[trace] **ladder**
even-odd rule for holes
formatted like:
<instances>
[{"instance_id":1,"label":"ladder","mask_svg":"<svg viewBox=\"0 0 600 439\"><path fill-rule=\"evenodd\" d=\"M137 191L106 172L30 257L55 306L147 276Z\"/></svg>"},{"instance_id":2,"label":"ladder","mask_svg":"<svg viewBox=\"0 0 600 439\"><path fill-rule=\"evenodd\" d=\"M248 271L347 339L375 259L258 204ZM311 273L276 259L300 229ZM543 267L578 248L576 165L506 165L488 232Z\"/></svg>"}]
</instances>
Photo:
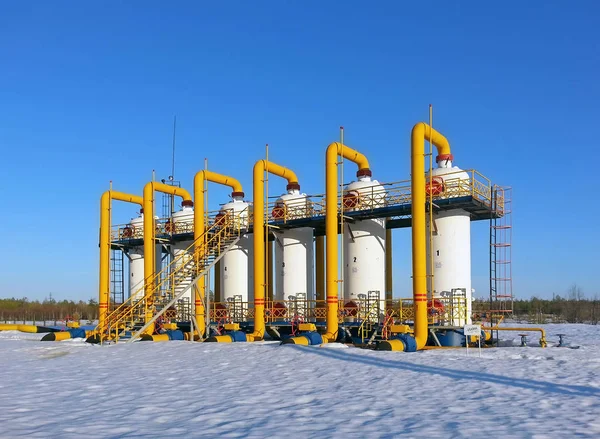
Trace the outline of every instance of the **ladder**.
<instances>
[{"instance_id":1,"label":"ladder","mask_svg":"<svg viewBox=\"0 0 600 439\"><path fill-rule=\"evenodd\" d=\"M240 222L235 220L232 214L227 214L212 223L205 233L201 236L159 273L156 273L152 283L153 287L148 291L144 292L144 286L108 315L103 326L98 325L94 331L100 343L107 342L116 342L120 339L135 340L145 333L153 333L153 323L168 310L172 310L177 301L229 251L233 247L237 244L241 236Z\"/></svg>"},{"instance_id":2,"label":"ladder","mask_svg":"<svg viewBox=\"0 0 600 439\"><path fill-rule=\"evenodd\" d=\"M504 318L513 314L512 267L512 206L511 187L494 186L492 197L493 207L490 222L490 312L489 319L491 326L495 326Z\"/></svg>"},{"instance_id":3,"label":"ladder","mask_svg":"<svg viewBox=\"0 0 600 439\"><path fill-rule=\"evenodd\" d=\"M110 270L110 280L111 302L111 307L116 307L124 302L124 255L122 249L111 249Z\"/></svg>"}]
</instances>

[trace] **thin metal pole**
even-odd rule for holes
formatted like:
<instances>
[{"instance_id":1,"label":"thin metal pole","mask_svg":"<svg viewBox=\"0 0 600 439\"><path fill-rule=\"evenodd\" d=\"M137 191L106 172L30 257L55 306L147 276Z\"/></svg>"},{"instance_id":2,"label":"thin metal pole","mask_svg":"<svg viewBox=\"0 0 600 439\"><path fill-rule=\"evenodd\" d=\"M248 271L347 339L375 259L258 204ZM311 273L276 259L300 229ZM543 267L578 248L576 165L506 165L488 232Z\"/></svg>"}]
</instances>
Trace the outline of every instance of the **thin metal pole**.
<instances>
[{"instance_id":1,"label":"thin metal pole","mask_svg":"<svg viewBox=\"0 0 600 439\"><path fill-rule=\"evenodd\" d=\"M342 297L344 297L344 258L345 254L344 253L345 231L344 226L344 204L343 200L344 192L344 158L342 154L338 154L341 158L340 187L340 194L338 198L340 201L340 218L341 240L341 244L340 261L341 267L338 285L338 301ZM344 146L344 127L340 125L340 143Z\"/></svg>"}]
</instances>

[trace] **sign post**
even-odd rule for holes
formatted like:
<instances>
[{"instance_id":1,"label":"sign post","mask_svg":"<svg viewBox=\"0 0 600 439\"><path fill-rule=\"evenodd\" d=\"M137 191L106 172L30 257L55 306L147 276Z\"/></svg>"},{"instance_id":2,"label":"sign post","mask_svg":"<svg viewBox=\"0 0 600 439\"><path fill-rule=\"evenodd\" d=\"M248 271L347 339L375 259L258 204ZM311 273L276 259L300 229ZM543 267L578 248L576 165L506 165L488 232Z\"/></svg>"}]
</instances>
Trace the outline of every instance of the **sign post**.
<instances>
[{"instance_id":1,"label":"sign post","mask_svg":"<svg viewBox=\"0 0 600 439\"><path fill-rule=\"evenodd\" d=\"M468 357L469 336L477 336L478 338L479 353L479 357L481 357L481 325L465 325L463 331L464 331L466 346L467 351L466 352Z\"/></svg>"}]
</instances>

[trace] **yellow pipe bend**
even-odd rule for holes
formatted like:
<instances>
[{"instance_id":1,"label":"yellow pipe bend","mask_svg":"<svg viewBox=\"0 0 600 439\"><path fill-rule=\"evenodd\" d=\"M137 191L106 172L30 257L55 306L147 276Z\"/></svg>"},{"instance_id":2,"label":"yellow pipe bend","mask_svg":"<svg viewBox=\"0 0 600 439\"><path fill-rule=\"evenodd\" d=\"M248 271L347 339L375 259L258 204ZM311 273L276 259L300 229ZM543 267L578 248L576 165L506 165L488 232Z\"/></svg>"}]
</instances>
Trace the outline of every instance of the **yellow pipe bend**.
<instances>
[{"instance_id":1,"label":"yellow pipe bend","mask_svg":"<svg viewBox=\"0 0 600 439\"><path fill-rule=\"evenodd\" d=\"M158 182L151 181L144 186L143 195L143 202L144 216L143 220L144 256L144 298L149 299L152 295L156 282L155 263L155 234L154 211L154 192L160 192L180 197L185 201L192 201L190 194L184 189ZM145 319L146 324L152 317L152 312L147 303ZM151 335L154 331L154 325L150 325L146 332Z\"/></svg>"},{"instance_id":2,"label":"yellow pipe bend","mask_svg":"<svg viewBox=\"0 0 600 439\"><path fill-rule=\"evenodd\" d=\"M265 257L264 196L264 173L268 172L286 179L289 185L298 185L298 179L295 173L289 169L269 161L265 160L260 160L255 163L253 170L253 239L254 261L254 333L247 336L247 341L259 341L263 339L265 330L265 319L264 315L265 297L265 272L264 261Z\"/></svg>"},{"instance_id":3,"label":"yellow pipe bend","mask_svg":"<svg viewBox=\"0 0 600 439\"><path fill-rule=\"evenodd\" d=\"M411 135L411 201L412 233L412 264L414 315L415 315L414 334L418 350L422 349L427 342L428 334L426 264L426 229L425 206L426 202L425 185L425 139L429 140L437 149L439 156L450 155L450 145L446 138L427 124L420 122L413 127Z\"/></svg>"},{"instance_id":4,"label":"yellow pipe bend","mask_svg":"<svg viewBox=\"0 0 600 439\"><path fill-rule=\"evenodd\" d=\"M528 332L526 331L535 332L540 332L540 345L545 348L547 344L545 331L543 328L535 327L496 327L498 326L490 327L486 327L482 326L482 330L487 331L492 331L496 330L503 331L511 331Z\"/></svg>"},{"instance_id":5,"label":"yellow pipe bend","mask_svg":"<svg viewBox=\"0 0 600 439\"><path fill-rule=\"evenodd\" d=\"M194 239L195 243L205 232L204 182L207 181L227 186L232 187L232 196L244 196L242 185L238 180L228 176L207 170L201 170L194 175ZM194 305L196 322L198 323L201 338L205 335L205 312L203 300L205 296L205 283L204 277L198 280L195 297Z\"/></svg>"},{"instance_id":6,"label":"yellow pipe bend","mask_svg":"<svg viewBox=\"0 0 600 439\"><path fill-rule=\"evenodd\" d=\"M103 327L108 313L110 290L109 292L110 274L110 250L111 206L111 201L114 200L137 204L143 207L143 197L116 191L109 190L102 194L100 204L100 251L99 274L99 327Z\"/></svg>"},{"instance_id":7,"label":"yellow pipe bend","mask_svg":"<svg viewBox=\"0 0 600 439\"><path fill-rule=\"evenodd\" d=\"M337 157L341 156L357 164L359 170L369 170L369 163L366 156L339 142L329 144L326 150L326 270L326 303L327 307L326 332L322 338L327 341L333 342L337 339L338 331L338 226L338 180Z\"/></svg>"}]
</instances>

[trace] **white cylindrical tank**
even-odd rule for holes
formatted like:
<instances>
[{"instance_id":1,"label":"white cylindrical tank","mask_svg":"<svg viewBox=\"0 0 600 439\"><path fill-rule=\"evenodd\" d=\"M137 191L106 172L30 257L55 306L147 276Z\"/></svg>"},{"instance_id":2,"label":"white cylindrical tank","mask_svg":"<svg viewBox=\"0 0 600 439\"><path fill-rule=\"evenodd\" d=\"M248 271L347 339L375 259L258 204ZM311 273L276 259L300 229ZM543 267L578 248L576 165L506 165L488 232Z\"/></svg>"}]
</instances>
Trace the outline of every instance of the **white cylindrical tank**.
<instances>
[{"instance_id":1,"label":"white cylindrical tank","mask_svg":"<svg viewBox=\"0 0 600 439\"><path fill-rule=\"evenodd\" d=\"M128 253L129 257L129 295L134 300L138 300L142 298L144 293L143 289L144 283L144 250L143 245L131 247ZM127 237L131 239L143 239L143 232L144 214L142 208L138 217L131 220L127 228ZM158 273L162 270L161 257L162 248L158 244L155 248L156 259L155 272Z\"/></svg>"},{"instance_id":2,"label":"white cylindrical tank","mask_svg":"<svg viewBox=\"0 0 600 439\"><path fill-rule=\"evenodd\" d=\"M181 202L182 210L173 213L172 218L172 235L180 235L186 233L193 233L194 215L193 202L190 200L185 200ZM185 250L192 246L193 240L174 241L172 249L175 265L174 269L178 269L182 265L186 263L189 259L193 257L193 253ZM193 297L194 290L190 287L178 301L177 308L181 312L179 317L186 318L191 311L191 308L194 302ZM192 279L186 279L178 282L178 287L187 287L192 281Z\"/></svg>"},{"instance_id":3,"label":"white cylindrical tank","mask_svg":"<svg viewBox=\"0 0 600 439\"><path fill-rule=\"evenodd\" d=\"M358 305L363 294L365 299L369 299L366 305L371 306L378 293L379 297L378 315L385 314L385 249L386 221L384 217L375 219L358 220L353 222L345 221L343 242L344 274L343 288L345 304L352 301ZM371 180L372 172L366 168L357 172L358 181L352 182L347 186L343 201L345 211L364 210L384 207L386 203L386 192L383 186L376 180Z\"/></svg>"},{"instance_id":4,"label":"white cylindrical tank","mask_svg":"<svg viewBox=\"0 0 600 439\"><path fill-rule=\"evenodd\" d=\"M236 302L237 303L241 301L245 308L248 303L252 303L254 299L252 288L253 286L252 258L253 254L253 234L244 234L241 238L235 246L234 246L222 257L220 267L220 280L221 300L226 303ZM244 192L231 192L232 200L221 207L220 214L225 215L232 215L234 219L242 231L248 228L249 224L250 210L250 203L243 201ZM240 307L236 304L236 309Z\"/></svg>"},{"instance_id":5,"label":"white cylindrical tank","mask_svg":"<svg viewBox=\"0 0 600 439\"><path fill-rule=\"evenodd\" d=\"M275 256L276 278L274 297L274 301L291 301L290 305L298 306L297 312L300 315L306 315L315 298L313 279L314 260L313 229L309 227L292 228L275 232ZM300 184L292 183L287 186L287 193L282 195L277 200L271 216L275 219L293 220L306 217L310 214L311 204L306 194L300 192Z\"/></svg>"},{"instance_id":6,"label":"white cylindrical tank","mask_svg":"<svg viewBox=\"0 0 600 439\"><path fill-rule=\"evenodd\" d=\"M432 272L431 261L431 250L433 254L433 292L429 283L429 299L440 299L445 309L434 310L439 316L443 324L458 326L471 323L471 303L472 299L471 284L470 220L470 213L462 209L441 210L433 214L433 231L431 235L432 245L427 244L427 272L430 276ZM437 168L432 169L432 181L427 186L427 191L434 195L434 200L466 195L459 190L468 187L470 178L468 173L457 167L452 166L453 155L436 156ZM429 226L429 216L427 216L427 236L430 237ZM435 302L432 307L437 307Z\"/></svg>"}]
</instances>

